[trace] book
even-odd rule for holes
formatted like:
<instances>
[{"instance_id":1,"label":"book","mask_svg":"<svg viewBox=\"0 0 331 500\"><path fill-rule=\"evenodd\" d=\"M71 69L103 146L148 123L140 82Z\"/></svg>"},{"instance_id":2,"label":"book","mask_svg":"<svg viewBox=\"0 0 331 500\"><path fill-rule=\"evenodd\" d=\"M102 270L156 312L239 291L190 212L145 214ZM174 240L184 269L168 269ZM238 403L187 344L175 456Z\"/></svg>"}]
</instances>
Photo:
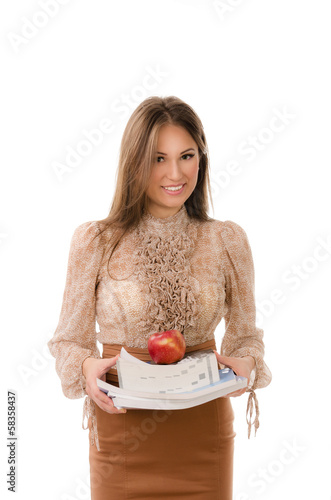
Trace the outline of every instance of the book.
<instances>
[{"instance_id":1,"label":"book","mask_svg":"<svg viewBox=\"0 0 331 500\"><path fill-rule=\"evenodd\" d=\"M124 389L161 393L173 393L190 391L193 389L201 388L214 383L219 380L218 366L217 359L212 349L193 352L185 354L184 358L176 363L165 365L142 361L128 353L123 347L116 365L119 382L119 386Z\"/></svg>"},{"instance_id":2,"label":"book","mask_svg":"<svg viewBox=\"0 0 331 500\"><path fill-rule=\"evenodd\" d=\"M219 370L216 356L212 350L189 353L179 362L168 365L157 365L152 362L144 362L130 355L123 347L116 365L118 373L120 388L97 378L97 387L113 399L115 408L140 409L187 409L205 403L247 386L247 378L238 376L228 367Z\"/></svg>"}]
</instances>

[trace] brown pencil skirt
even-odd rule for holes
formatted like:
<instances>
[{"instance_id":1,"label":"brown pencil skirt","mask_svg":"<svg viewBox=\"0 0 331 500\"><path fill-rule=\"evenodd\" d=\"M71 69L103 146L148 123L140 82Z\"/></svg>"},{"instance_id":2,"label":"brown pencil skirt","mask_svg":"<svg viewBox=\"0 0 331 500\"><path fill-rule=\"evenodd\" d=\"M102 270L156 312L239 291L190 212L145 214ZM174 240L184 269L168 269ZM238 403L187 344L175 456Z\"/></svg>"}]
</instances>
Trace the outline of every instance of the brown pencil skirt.
<instances>
[{"instance_id":1,"label":"brown pencil skirt","mask_svg":"<svg viewBox=\"0 0 331 500\"><path fill-rule=\"evenodd\" d=\"M233 471L234 439L236 435L233 428L234 414L230 398L220 398L193 408L181 410L144 410L128 409L125 414L111 414L102 410L95 404L100 451L95 446L90 444L89 454L91 491L91 500L158 499L217 500L232 500L233 488ZM117 353L122 346L104 345L103 357L111 357ZM149 356L144 349L125 348L134 355L146 360ZM190 349L210 348L210 343L206 342ZM116 383L114 374L109 372L106 379L111 383ZM89 427L91 430L91 423L89 418Z\"/></svg>"}]
</instances>

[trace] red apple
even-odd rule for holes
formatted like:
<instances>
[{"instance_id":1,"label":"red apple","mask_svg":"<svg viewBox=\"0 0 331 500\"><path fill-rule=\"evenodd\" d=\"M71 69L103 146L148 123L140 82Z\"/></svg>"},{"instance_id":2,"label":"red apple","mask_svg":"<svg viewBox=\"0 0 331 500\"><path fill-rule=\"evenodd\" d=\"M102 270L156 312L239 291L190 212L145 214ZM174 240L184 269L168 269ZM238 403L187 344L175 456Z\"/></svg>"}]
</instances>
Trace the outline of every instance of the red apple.
<instances>
[{"instance_id":1,"label":"red apple","mask_svg":"<svg viewBox=\"0 0 331 500\"><path fill-rule=\"evenodd\" d=\"M186 346L184 338L180 331L176 330L170 330L166 331L152 334L148 340L148 350L151 357L153 361L157 364L170 364L181 360L184 356L186 350Z\"/></svg>"}]
</instances>

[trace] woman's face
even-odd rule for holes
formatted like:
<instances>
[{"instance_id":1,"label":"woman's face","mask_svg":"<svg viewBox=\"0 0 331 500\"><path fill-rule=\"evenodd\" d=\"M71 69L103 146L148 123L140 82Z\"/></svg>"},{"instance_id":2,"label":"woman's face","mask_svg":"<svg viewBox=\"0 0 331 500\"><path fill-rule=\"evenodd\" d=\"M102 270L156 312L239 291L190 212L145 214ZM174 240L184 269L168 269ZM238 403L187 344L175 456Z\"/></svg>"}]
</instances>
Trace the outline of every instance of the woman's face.
<instances>
[{"instance_id":1,"label":"woman's face","mask_svg":"<svg viewBox=\"0 0 331 500\"><path fill-rule=\"evenodd\" d=\"M163 218L169 217L176 214L194 190L197 182L199 165L198 146L189 133L183 127L167 124L160 127L157 145L157 150L153 161L149 184L147 191L148 201L147 211L156 217ZM166 187L182 187L176 191L166 189Z\"/></svg>"}]
</instances>

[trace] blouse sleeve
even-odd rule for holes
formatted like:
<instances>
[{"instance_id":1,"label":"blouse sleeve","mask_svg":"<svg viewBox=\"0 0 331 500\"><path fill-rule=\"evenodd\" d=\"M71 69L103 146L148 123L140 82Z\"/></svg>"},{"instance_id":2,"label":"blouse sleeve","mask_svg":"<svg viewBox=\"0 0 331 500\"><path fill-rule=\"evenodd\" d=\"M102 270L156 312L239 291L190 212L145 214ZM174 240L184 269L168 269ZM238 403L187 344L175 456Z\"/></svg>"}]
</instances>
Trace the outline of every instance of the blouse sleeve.
<instances>
[{"instance_id":1,"label":"blouse sleeve","mask_svg":"<svg viewBox=\"0 0 331 500\"><path fill-rule=\"evenodd\" d=\"M246 391L250 393L248 400L247 411L252 416L253 406L253 398L255 403L255 434L259 424L258 418L259 414L258 405L254 389L265 387L270 384L272 377L271 373L264 360L264 344L263 339L264 331L256 326L255 283L255 273L251 248L246 233L243 228L233 221L224 221L221 233L223 248L223 256L226 292L225 307L225 331L221 346L221 355L237 357L252 356L255 360L256 366L253 372ZM248 426L248 436L250 438L251 422L247 420Z\"/></svg>"},{"instance_id":2,"label":"blouse sleeve","mask_svg":"<svg viewBox=\"0 0 331 500\"><path fill-rule=\"evenodd\" d=\"M102 248L98 236L98 226L95 221L84 223L77 227L72 237L70 247L65 288L64 290L62 307L58 324L53 337L47 344L51 354L56 358L55 369L61 380L62 389L65 396L72 399L80 398L86 395L86 381L82 371L83 361L88 357L101 358L99 350L96 344L96 328L95 295L99 267L102 255Z\"/></svg>"}]
</instances>

